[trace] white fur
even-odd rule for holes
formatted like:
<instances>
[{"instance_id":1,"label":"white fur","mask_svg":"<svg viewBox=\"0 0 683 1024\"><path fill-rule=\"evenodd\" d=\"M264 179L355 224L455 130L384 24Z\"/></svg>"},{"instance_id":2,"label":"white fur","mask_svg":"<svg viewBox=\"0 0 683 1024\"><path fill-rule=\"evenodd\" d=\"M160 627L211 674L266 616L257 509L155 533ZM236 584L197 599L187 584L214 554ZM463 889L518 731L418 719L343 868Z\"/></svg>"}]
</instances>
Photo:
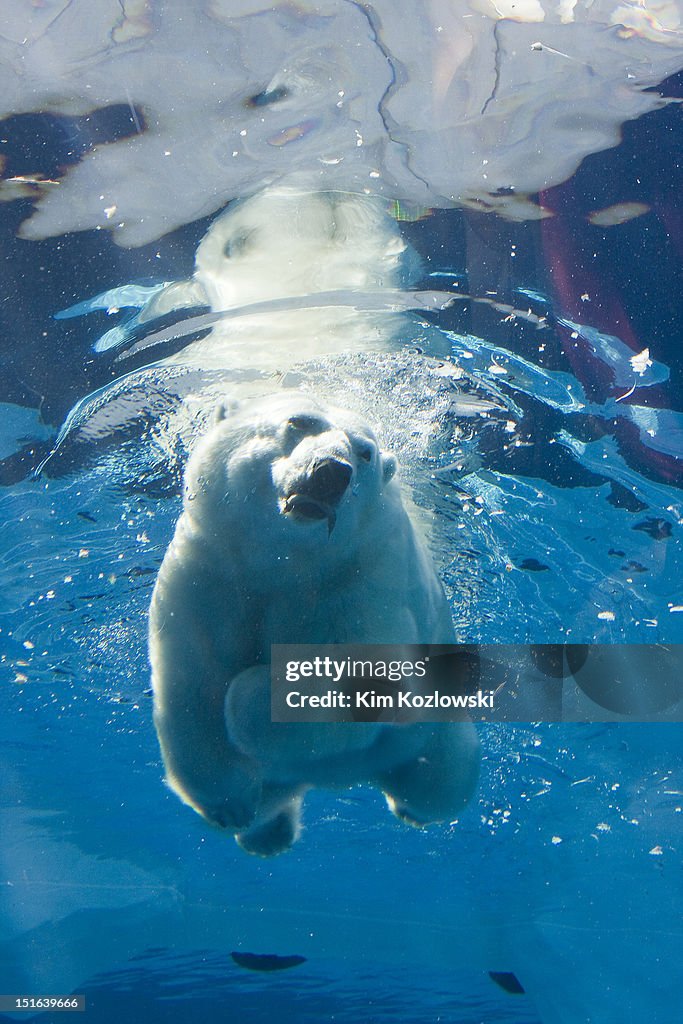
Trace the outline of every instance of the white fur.
<instances>
[{"instance_id":1,"label":"white fur","mask_svg":"<svg viewBox=\"0 0 683 1024\"><path fill-rule=\"evenodd\" d=\"M402 502L393 457L380 452L371 429L354 414L324 406L301 394L280 392L222 416L193 452L186 471L184 510L160 570L150 609L150 647L157 728L169 783L179 796L208 820L236 832L240 843L251 852L268 855L285 849L297 838L301 796L310 785L345 786L364 781L382 788L395 814L417 824L454 817L472 795L478 763L476 733L470 722L404 725L370 723L274 724L270 721L269 647L274 643L452 643L451 615L440 582ZM323 459L348 466L349 481L342 495L330 503L329 516L310 518L292 511L292 495L305 486Z\"/></svg>"}]
</instances>

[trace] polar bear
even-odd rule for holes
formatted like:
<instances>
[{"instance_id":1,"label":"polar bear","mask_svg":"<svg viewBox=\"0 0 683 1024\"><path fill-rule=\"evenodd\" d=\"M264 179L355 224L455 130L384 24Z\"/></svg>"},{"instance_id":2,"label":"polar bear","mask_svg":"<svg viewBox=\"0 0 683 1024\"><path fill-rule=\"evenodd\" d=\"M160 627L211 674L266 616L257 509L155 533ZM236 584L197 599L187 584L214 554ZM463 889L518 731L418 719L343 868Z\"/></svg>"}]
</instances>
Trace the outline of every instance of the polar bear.
<instances>
[{"instance_id":1,"label":"polar bear","mask_svg":"<svg viewBox=\"0 0 683 1024\"><path fill-rule=\"evenodd\" d=\"M183 511L159 573L150 608L149 645L154 697L154 717L170 787L208 821L234 832L242 848L254 854L271 855L285 850L297 839L302 796L311 786L342 787L364 782L382 788L395 815L416 825L452 819L468 801L476 785L479 757L476 731L469 721L426 723L272 723L270 717L270 648L272 643L453 643L453 629L447 601L426 549L404 506L393 456L380 451L372 430L357 416L297 393L282 392L229 409L220 408L214 425L195 448L186 468Z\"/></svg>"}]
</instances>

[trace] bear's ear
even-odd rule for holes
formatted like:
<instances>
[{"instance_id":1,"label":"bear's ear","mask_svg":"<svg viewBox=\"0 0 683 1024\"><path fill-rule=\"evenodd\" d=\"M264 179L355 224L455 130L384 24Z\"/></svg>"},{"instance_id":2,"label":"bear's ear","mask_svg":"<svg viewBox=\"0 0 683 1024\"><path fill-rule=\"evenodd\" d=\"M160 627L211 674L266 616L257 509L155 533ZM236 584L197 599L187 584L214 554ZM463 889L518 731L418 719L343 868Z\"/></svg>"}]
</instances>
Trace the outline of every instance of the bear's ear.
<instances>
[{"instance_id":1,"label":"bear's ear","mask_svg":"<svg viewBox=\"0 0 683 1024\"><path fill-rule=\"evenodd\" d=\"M381 459L383 483L386 484L394 477L397 470L397 460L393 455L382 452L380 455Z\"/></svg>"},{"instance_id":2,"label":"bear's ear","mask_svg":"<svg viewBox=\"0 0 683 1024\"><path fill-rule=\"evenodd\" d=\"M218 402L213 414L213 424L215 425L234 415L239 407L239 403L236 399L226 398Z\"/></svg>"}]
</instances>

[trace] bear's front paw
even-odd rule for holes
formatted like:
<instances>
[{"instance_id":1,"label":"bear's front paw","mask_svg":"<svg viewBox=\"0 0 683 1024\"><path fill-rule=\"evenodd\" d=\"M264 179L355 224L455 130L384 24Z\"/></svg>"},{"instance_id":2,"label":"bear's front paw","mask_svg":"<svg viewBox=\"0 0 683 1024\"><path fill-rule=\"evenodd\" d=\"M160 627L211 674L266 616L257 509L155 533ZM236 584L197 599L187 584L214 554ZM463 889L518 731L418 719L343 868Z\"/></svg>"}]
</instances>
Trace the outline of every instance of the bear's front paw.
<instances>
[{"instance_id":1,"label":"bear's front paw","mask_svg":"<svg viewBox=\"0 0 683 1024\"><path fill-rule=\"evenodd\" d=\"M262 782L258 771L249 772L237 766L233 766L233 770L220 779L196 788L174 787L186 802L209 823L222 829L238 832L245 830L253 823L260 805L262 793Z\"/></svg>"},{"instance_id":2,"label":"bear's front paw","mask_svg":"<svg viewBox=\"0 0 683 1024\"><path fill-rule=\"evenodd\" d=\"M256 812L256 803L231 800L214 806L202 807L195 805L195 809L211 824L222 829L238 832L248 828L255 818Z\"/></svg>"}]
</instances>

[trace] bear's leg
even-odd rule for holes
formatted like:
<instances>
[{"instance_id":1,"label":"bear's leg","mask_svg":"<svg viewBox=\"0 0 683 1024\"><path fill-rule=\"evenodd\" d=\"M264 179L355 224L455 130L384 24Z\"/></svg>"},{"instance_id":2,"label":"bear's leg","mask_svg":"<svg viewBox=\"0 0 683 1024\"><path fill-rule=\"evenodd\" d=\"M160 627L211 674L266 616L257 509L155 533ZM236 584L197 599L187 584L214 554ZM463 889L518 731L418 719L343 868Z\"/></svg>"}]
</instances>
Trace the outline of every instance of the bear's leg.
<instances>
[{"instance_id":1,"label":"bear's leg","mask_svg":"<svg viewBox=\"0 0 683 1024\"><path fill-rule=\"evenodd\" d=\"M262 775L259 765L228 744L222 721L215 716L205 722L204 730L195 729L200 716L190 722L190 715L184 716L189 728L179 737L170 717L156 714L155 722L163 753L167 782L180 798L213 825L235 831L243 830L254 821L261 801Z\"/></svg>"},{"instance_id":2,"label":"bear's leg","mask_svg":"<svg viewBox=\"0 0 683 1024\"><path fill-rule=\"evenodd\" d=\"M249 853L264 857L273 856L284 852L290 848L298 838L300 833L300 815L303 797L290 789L264 787L264 808L256 822L247 830L238 834L236 838L240 847ZM268 805L271 805L272 814L268 814Z\"/></svg>"},{"instance_id":3,"label":"bear's leg","mask_svg":"<svg viewBox=\"0 0 683 1024\"><path fill-rule=\"evenodd\" d=\"M436 723L427 741L416 757L377 776L375 781L381 788L393 813L407 823L418 827L431 823L453 820L469 801L476 787L480 761L478 736L475 728L471 722Z\"/></svg>"},{"instance_id":4,"label":"bear's leg","mask_svg":"<svg viewBox=\"0 0 683 1024\"><path fill-rule=\"evenodd\" d=\"M162 753L168 784L179 797L213 825L241 832L254 822L261 797L262 772L259 765L230 743L223 720L226 685L224 658L215 652L216 645L202 618L204 614L197 595L202 593L202 583L186 573L177 557L166 555L150 610L150 655L154 696L154 721ZM223 599L219 591L214 603Z\"/></svg>"}]
</instances>

